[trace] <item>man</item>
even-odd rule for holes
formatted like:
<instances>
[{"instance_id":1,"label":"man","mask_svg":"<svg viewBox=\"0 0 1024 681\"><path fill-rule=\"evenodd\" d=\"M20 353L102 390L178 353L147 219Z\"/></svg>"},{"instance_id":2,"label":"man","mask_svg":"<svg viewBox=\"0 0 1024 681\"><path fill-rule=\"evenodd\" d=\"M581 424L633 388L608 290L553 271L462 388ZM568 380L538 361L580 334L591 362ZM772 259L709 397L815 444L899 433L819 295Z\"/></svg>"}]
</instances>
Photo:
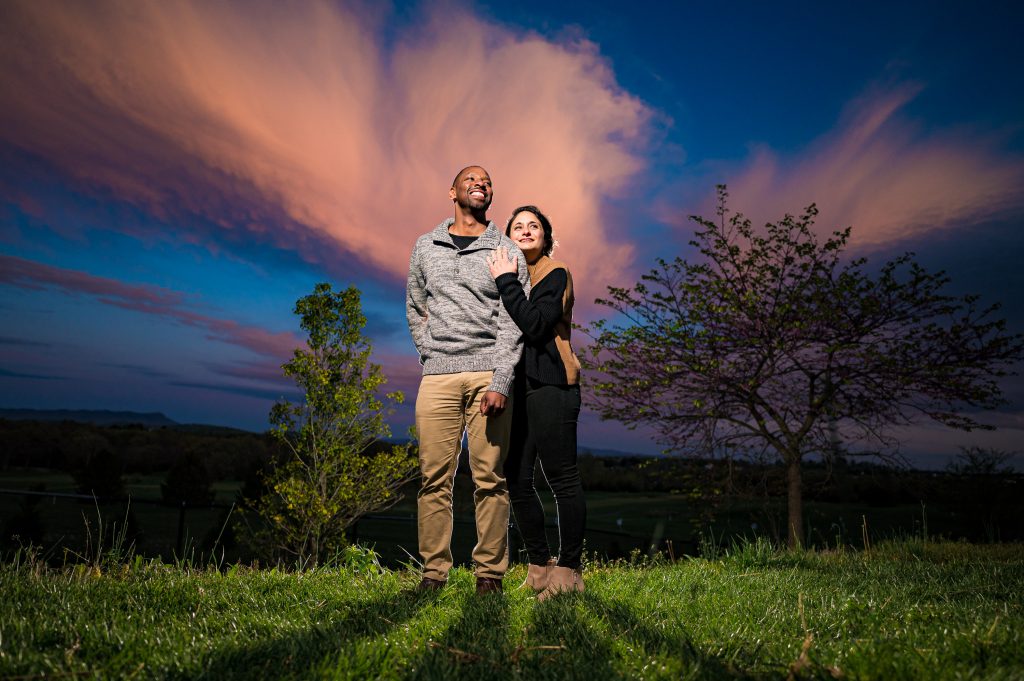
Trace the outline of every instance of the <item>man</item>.
<instances>
[{"instance_id":1,"label":"man","mask_svg":"<svg viewBox=\"0 0 1024 681\"><path fill-rule=\"evenodd\" d=\"M486 259L499 245L518 253L516 245L485 217L492 200L492 184L486 169L470 165L458 173L448 193L454 204L454 215L417 240L411 258L407 286L407 320L424 370L415 408L422 482L418 497L419 550L424 564L419 590L443 588L453 561L450 544L452 531L452 489L463 433L468 433L469 459L474 485L477 543L473 550L477 593L501 592L502 578L508 566L507 541L509 498L502 467L510 439L512 374L522 352L521 334L504 309ZM530 283L524 258L519 258L518 277L527 291Z\"/></svg>"}]
</instances>

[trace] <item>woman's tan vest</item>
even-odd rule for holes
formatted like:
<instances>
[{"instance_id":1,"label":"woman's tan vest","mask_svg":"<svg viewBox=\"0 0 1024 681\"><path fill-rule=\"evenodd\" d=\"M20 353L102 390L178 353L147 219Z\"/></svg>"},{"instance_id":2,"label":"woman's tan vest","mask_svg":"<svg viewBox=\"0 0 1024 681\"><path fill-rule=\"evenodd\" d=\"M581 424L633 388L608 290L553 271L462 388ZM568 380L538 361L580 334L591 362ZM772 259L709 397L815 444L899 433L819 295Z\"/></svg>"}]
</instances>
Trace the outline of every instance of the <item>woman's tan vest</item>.
<instances>
[{"instance_id":1,"label":"woman's tan vest","mask_svg":"<svg viewBox=\"0 0 1024 681\"><path fill-rule=\"evenodd\" d=\"M564 263L554 260L547 256L543 256L532 265L527 265L531 281L531 286L535 286L549 274L558 269L565 269L567 282L562 302L562 315L555 327L555 343L565 370L568 385L574 385L579 383L580 373L580 362L572 349L570 340L572 321L572 310L574 303L573 281L570 271Z\"/></svg>"}]
</instances>

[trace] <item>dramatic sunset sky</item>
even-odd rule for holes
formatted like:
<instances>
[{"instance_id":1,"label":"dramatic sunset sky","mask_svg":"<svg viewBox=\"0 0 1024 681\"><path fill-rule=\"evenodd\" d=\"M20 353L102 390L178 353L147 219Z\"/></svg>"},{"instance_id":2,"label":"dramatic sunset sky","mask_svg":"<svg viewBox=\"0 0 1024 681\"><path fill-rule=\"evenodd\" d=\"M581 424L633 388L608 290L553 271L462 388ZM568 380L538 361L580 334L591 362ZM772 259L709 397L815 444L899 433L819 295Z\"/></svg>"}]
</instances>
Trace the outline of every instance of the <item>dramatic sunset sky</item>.
<instances>
[{"instance_id":1,"label":"dramatic sunset sky","mask_svg":"<svg viewBox=\"0 0 1024 681\"><path fill-rule=\"evenodd\" d=\"M413 240L453 212L447 194L453 174L469 162L485 165L495 182L491 217L501 224L518 203L536 203L548 212L578 288L578 322L603 315L593 301L610 285L630 285L661 256L692 255L690 214L711 214L715 183L729 184L732 205L760 222L818 203L821 233L853 225L853 252L877 262L911 249L925 267L948 270L955 291L980 293L986 302L1001 302L1011 331L1024 331L1024 57L1019 31L1024 14L1010 3L811 3L443 2L437 3L86 1L6 0L0 11L0 407L159 410L175 420L263 430L274 399L295 394L278 369L300 341L292 304L321 280L361 288L377 359L410 400L392 421L399 436L410 423L419 370L404 318L404 281ZM939 464L961 444L1024 450L1024 380L1005 382L1010 405L987 420L1001 428L996 433L958 433L924 425L905 431L907 452ZM660 450L649 438L587 414L581 427L581 445L644 452Z\"/></svg>"}]
</instances>

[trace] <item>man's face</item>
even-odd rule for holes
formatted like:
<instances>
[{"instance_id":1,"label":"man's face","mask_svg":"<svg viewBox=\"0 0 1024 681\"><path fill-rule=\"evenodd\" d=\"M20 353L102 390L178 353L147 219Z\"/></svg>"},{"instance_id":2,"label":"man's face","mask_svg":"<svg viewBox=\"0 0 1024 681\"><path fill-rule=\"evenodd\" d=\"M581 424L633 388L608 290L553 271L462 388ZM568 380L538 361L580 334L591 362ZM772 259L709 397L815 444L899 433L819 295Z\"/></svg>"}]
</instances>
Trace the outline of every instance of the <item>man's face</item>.
<instances>
[{"instance_id":1,"label":"man's face","mask_svg":"<svg viewBox=\"0 0 1024 681\"><path fill-rule=\"evenodd\" d=\"M480 167L472 166L467 168L461 173L450 191L450 198L463 208L475 211L486 211L489 207L493 197L491 181L487 171Z\"/></svg>"}]
</instances>

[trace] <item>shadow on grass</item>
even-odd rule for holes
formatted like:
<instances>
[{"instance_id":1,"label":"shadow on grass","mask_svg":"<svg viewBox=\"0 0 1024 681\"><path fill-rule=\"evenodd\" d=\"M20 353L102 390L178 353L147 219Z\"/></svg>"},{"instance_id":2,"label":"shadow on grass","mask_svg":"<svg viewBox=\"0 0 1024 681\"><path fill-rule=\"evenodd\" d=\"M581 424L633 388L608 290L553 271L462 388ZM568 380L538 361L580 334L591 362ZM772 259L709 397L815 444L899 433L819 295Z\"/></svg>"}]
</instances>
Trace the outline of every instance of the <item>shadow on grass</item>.
<instances>
[{"instance_id":1,"label":"shadow on grass","mask_svg":"<svg viewBox=\"0 0 1024 681\"><path fill-rule=\"evenodd\" d=\"M458 613L446 628L421 644L406 663L405 674L411 678L424 679L494 679L507 678L509 673L508 661L513 649L509 628L510 608L507 596L500 594L478 596L471 592L460 593L456 606Z\"/></svg>"},{"instance_id":2,"label":"shadow on grass","mask_svg":"<svg viewBox=\"0 0 1024 681\"><path fill-rule=\"evenodd\" d=\"M631 603L601 596L592 592L526 604L528 612L513 623L515 597L494 594L479 597L463 586L453 586L441 594L394 593L348 603L338 617L248 644L214 650L200 666L183 672L183 678L371 678L464 679L584 679L594 681L637 675L652 664L665 666L665 672L679 671L688 678L729 679L764 678L764 665L740 650L731 660L702 652L682 626L662 626L665 612L638 613ZM410 642L406 631L388 641L390 633L413 620L414 641ZM760 675L744 668L760 667Z\"/></svg>"},{"instance_id":3,"label":"shadow on grass","mask_svg":"<svg viewBox=\"0 0 1024 681\"><path fill-rule=\"evenodd\" d=\"M447 628L417 650L400 674L410 678L435 680L450 679L583 679L590 681L628 677L652 671L649 665L655 658L666 663L665 673L677 669L689 678L744 679L756 676L717 656L702 653L685 633L668 633L657 626L657 621L638 616L628 603L600 597L589 592L539 603L530 601L524 629L512 628L509 597L477 597L467 593L457 605L458 615Z\"/></svg>"},{"instance_id":4,"label":"shadow on grass","mask_svg":"<svg viewBox=\"0 0 1024 681\"><path fill-rule=\"evenodd\" d=\"M501 679L583 679L598 681L622 677L615 665L611 641L587 612L582 612L573 599L561 599L541 604L531 600L526 605L528 617L513 624L514 611L523 607L515 595L477 597L468 593L458 605L459 613L448 627L420 649L404 671L408 677L427 680L472 679L496 680Z\"/></svg>"},{"instance_id":5,"label":"shadow on grass","mask_svg":"<svg viewBox=\"0 0 1024 681\"><path fill-rule=\"evenodd\" d=\"M479 597L467 592L456 605L458 612L449 625L418 649L403 671L408 678L431 680L565 679L584 678L593 681L617 678L606 646L602 646L599 632L590 622L580 619L570 603L541 607L531 600L526 606L528 613L525 623L521 618L523 605L518 595L491 595Z\"/></svg>"},{"instance_id":6,"label":"shadow on grass","mask_svg":"<svg viewBox=\"0 0 1024 681\"><path fill-rule=\"evenodd\" d=\"M420 610L431 605L438 595L417 593L404 590L396 593L377 595L365 600L345 603L347 609L337 616L298 630L286 631L277 636L261 637L251 645L227 646L213 651L203 662L201 668L183 671L182 678L225 679L294 678L317 678L325 668L338 667L340 654L345 650L382 636L416 616ZM389 651L385 648L382 655L378 649L377 659L360 661L381 669L391 667L387 658ZM371 668L366 676L376 676Z\"/></svg>"},{"instance_id":7,"label":"shadow on grass","mask_svg":"<svg viewBox=\"0 0 1024 681\"><path fill-rule=\"evenodd\" d=\"M593 613L596 618L604 621L613 639L626 639L636 655L651 658L658 656L676 660L685 668L687 678L705 679L739 679L764 678L764 673L757 674L738 667L735 661L701 651L682 626L665 628L657 626L662 614L654 612L648 617L639 616L630 604L616 599L605 598L590 591L578 596L582 601L586 609ZM743 662L752 662L745 658Z\"/></svg>"},{"instance_id":8,"label":"shadow on grass","mask_svg":"<svg viewBox=\"0 0 1024 681\"><path fill-rule=\"evenodd\" d=\"M596 619L578 607L578 596L556 598L542 603L534 602L531 622L528 629L528 638L516 667L522 678L574 678L595 681L622 677L616 665L613 642Z\"/></svg>"}]
</instances>

